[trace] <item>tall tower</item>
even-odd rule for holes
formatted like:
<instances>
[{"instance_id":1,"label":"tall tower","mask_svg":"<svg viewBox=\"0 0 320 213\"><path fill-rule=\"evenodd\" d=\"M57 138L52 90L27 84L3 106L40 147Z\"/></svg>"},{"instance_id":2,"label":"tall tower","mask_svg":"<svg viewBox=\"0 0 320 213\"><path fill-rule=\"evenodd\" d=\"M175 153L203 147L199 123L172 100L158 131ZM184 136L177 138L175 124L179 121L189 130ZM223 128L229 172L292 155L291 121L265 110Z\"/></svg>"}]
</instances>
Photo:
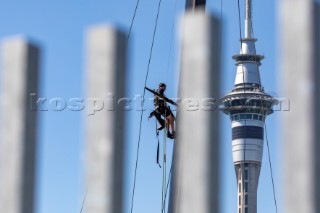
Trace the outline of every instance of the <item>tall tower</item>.
<instances>
[{"instance_id":1,"label":"tall tower","mask_svg":"<svg viewBox=\"0 0 320 213\"><path fill-rule=\"evenodd\" d=\"M223 98L220 108L225 114L229 115L232 123L232 145L233 159L237 181L238 189L238 208L237 212L242 213L257 213L257 191L263 152L264 136L264 130L265 120L267 116L273 113L273 106L279 103L272 96L265 92L261 84L259 68L264 57L256 53L255 43L257 39L253 38L252 31L252 22L251 9L252 4L251 0L246 0L245 27L245 38L241 39L241 47L240 54L234 55L233 58L236 62L237 70L235 80L235 86L233 90Z\"/></svg>"}]
</instances>

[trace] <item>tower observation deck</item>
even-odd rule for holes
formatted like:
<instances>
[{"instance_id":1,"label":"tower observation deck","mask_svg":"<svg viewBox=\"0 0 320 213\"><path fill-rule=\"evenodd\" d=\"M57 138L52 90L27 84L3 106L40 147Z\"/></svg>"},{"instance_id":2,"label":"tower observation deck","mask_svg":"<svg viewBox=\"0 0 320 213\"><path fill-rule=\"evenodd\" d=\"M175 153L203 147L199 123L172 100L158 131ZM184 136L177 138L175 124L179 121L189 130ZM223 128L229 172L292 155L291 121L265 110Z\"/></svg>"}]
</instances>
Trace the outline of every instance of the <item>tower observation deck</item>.
<instances>
[{"instance_id":1,"label":"tower observation deck","mask_svg":"<svg viewBox=\"0 0 320 213\"><path fill-rule=\"evenodd\" d=\"M265 120L267 116L273 113L273 106L279 102L265 91L261 83L259 68L264 57L256 53L255 42L258 40L252 37L252 19L251 12L252 0L246 0L245 30L245 37L241 39L241 47L240 54L234 55L233 58L236 62L237 69L236 73L234 89L222 99L221 110L230 117L232 124L232 147L233 159L237 181L238 188L237 192L238 196L238 213L257 213L257 191L261 165L263 152L264 138L264 130Z\"/></svg>"}]
</instances>

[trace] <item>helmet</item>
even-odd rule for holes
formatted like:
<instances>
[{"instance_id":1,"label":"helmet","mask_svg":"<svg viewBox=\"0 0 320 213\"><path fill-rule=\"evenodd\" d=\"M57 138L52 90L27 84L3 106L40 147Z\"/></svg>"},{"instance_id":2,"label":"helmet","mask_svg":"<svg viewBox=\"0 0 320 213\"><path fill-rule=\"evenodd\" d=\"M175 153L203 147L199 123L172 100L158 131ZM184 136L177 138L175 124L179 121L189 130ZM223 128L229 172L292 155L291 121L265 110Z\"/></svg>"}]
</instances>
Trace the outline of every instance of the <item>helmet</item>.
<instances>
[{"instance_id":1,"label":"helmet","mask_svg":"<svg viewBox=\"0 0 320 213\"><path fill-rule=\"evenodd\" d=\"M166 84L165 83L161 83L160 82L159 87L164 87L162 86L166 87Z\"/></svg>"}]
</instances>

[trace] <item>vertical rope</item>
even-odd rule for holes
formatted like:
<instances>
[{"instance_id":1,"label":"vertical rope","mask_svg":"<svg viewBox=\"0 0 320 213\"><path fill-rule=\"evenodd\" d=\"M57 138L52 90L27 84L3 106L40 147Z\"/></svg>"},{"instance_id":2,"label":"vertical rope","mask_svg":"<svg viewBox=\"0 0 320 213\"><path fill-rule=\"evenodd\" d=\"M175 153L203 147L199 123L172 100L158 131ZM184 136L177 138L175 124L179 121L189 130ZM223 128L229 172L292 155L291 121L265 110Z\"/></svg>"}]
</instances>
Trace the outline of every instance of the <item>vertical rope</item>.
<instances>
[{"instance_id":1,"label":"vertical rope","mask_svg":"<svg viewBox=\"0 0 320 213\"><path fill-rule=\"evenodd\" d=\"M171 163L172 161L171 165L168 178L166 186L166 192L164 198L164 200L166 200L168 192L170 181L171 183L172 174L174 167L174 158L175 160L174 151L172 154L172 158ZM166 206L164 204L166 203L163 203L162 206L162 210L163 212ZM175 143L176 143L175 139L174 142Z\"/></svg>"},{"instance_id":2,"label":"vertical rope","mask_svg":"<svg viewBox=\"0 0 320 213\"><path fill-rule=\"evenodd\" d=\"M137 149L136 154L136 160L134 174L134 180L132 193L131 202L131 213L133 212L134 200L136 184L137 171L138 167L139 158L140 146L141 136L142 124L142 120L144 112L144 110L141 111L139 126L139 132ZM160 11L160 8L162 0L159 0L157 13L154 30L153 34L152 41L148 63L147 70L145 78L142 101L142 108L144 104L145 95L146 91L145 86L146 88L149 73L153 50L155 37L157 29L158 20Z\"/></svg>"},{"instance_id":3,"label":"vertical rope","mask_svg":"<svg viewBox=\"0 0 320 213\"><path fill-rule=\"evenodd\" d=\"M164 136L163 153L163 173L162 190L162 206L165 206L166 204L166 177L167 173L166 166L166 131L164 131ZM162 209L161 213L164 212L165 212L165 208L162 208Z\"/></svg>"},{"instance_id":4,"label":"vertical rope","mask_svg":"<svg viewBox=\"0 0 320 213\"><path fill-rule=\"evenodd\" d=\"M166 200L166 177L167 173L166 168L166 142L167 132L170 127L167 123L166 120L166 113L167 115L166 109L164 114L165 124L164 132L163 145L163 170L162 187L162 201L161 206L165 206ZM161 211L161 213L165 212L165 208L162 208Z\"/></svg>"},{"instance_id":5,"label":"vertical rope","mask_svg":"<svg viewBox=\"0 0 320 213\"><path fill-rule=\"evenodd\" d=\"M85 202L87 194L88 188L87 186L85 193L85 195L83 199L81 208L80 213L82 213Z\"/></svg>"}]
</instances>

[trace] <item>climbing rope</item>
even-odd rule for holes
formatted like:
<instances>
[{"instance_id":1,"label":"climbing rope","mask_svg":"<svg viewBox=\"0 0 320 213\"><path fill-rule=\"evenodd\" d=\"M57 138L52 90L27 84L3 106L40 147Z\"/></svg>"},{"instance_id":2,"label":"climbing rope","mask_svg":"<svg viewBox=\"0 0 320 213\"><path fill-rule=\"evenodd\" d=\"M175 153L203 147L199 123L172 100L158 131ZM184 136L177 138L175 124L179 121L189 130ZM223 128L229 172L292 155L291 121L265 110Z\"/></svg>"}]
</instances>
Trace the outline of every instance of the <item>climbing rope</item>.
<instances>
[{"instance_id":1,"label":"climbing rope","mask_svg":"<svg viewBox=\"0 0 320 213\"><path fill-rule=\"evenodd\" d=\"M167 122L166 125L164 132L163 151L163 169L162 188L162 196L161 213L165 213L166 211L166 207L165 209L166 204L166 200L167 196L168 185L170 181L172 168L172 165L171 165L169 177L168 181L166 181L167 172L166 163L166 149L167 151L166 144L167 126ZM163 82L167 83L168 74L170 66L172 51L172 47L174 34L175 24L175 19L174 19L172 24L170 38L170 42L167 66L165 78L165 81ZM178 0L175 0L174 9L173 8L174 14L175 14L177 7ZM166 117L166 113L165 111L165 115Z\"/></svg>"},{"instance_id":2,"label":"climbing rope","mask_svg":"<svg viewBox=\"0 0 320 213\"><path fill-rule=\"evenodd\" d=\"M142 122L144 111L145 110L141 110L140 120L139 125L139 132L137 148L136 153L136 160L134 174L134 180L132 193L131 202L131 213L133 212L134 202L135 191L136 185L137 172L139 159L140 144L141 138ZM148 63L146 75L145 77L142 101L142 105L143 107L146 90L145 87L146 87L149 73L153 50L155 37L157 29L158 20L160 11L160 8L162 0L159 0L155 25L153 33L152 41Z\"/></svg>"},{"instance_id":3,"label":"climbing rope","mask_svg":"<svg viewBox=\"0 0 320 213\"><path fill-rule=\"evenodd\" d=\"M166 211L166 205L167 195L169 184L171 180L171 175L173 167L173 161L174 159L172 158L170 171L169 174L168 179L166 184L166 180L167 173L166 164L166 155L167 157L166 150L166 131L168 130L165 130L164 133L164 143L163 151L164 149L164 154L163 159L164 157L164 163L163 176L162 189L163 187L162 194L162 202L161 213L165 213ZM172 56L172 46L174 38L175 20L174 18L173 21L171 29L170 44L169 50L168 59L168 60L165 78L165 82L167 83L169 69ZM173 10L175 15L177 8L178 0L175 0L174 8ZM167 129L167 128L168 127L164 128ZM174 142L175 144L175 139Z\"/></svg>"},{"instance_id":4,"label":"climbing rope","mask_svg":"<svg viewBox=\"0 0 320 213\"><path fill-rule=\"evenodd\" d=\"M82 213L84 205L86 199L88 188L87 186L86 189L85 194L83 199L81 208L80 213Z\"/></svg>"},{"instance_id":5,"label":"climbing rope","mask_svg":"<svg viewBox=\"0 0 320 213\"><path fill-rule=\"evenodd\" d=\"M166 201L168 192L169 185L171 181L172 173L174 166L174 153L173 151L172 156L171 165L168 178L167 182L166 187L165 195L163 200ZM165 210L165 208L166 206L164 201L162 204L162 211L160 212L164 212ZM175 139L174 141L174 145L176 143Z\"/></svg>"},{"instance_id":6,"label":"climbing rope","mask_svg":"<svg viewBox=\"0 0 320 213\"><path fill-rule=\"evenodd\" d=\"M165 127L163 133L164 131L163 142L163 169L162 186L162 200L161 205L165 205L166 199L165 201L166 189L166 178L167 174L166 165L166 143L167 131L168 125L167 127L167 122L165 122ZM162 208L161 213L165 212L164 208ZM166 111L165 114L166 116Z\"/></svg>"}]
</instances>

